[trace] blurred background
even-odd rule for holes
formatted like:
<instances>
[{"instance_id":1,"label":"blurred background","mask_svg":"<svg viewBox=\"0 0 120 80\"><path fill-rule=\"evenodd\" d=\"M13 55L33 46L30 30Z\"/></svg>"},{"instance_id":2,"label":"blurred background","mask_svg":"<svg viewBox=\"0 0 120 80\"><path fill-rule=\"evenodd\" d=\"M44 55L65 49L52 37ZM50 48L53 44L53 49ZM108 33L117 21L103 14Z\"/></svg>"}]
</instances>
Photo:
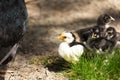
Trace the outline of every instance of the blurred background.
<instances>
[{"instance_id":1,"label":"blurred background","mask_svg":"<svg viewBox=\"0 0 120 80\"><path fill-rule=\"evenodd\" d=\"M58 44L61 42L57 40L58 33L59 34L64 31L72 31L77 30L81 28L90 27L95 25L96 23L96 19L97 19L99 15L106 13L110 14L110 15L116 19L116 21L110 24L118 28L120 20L120 9L119 4L120 6L120 1L118 0L26 0L26 4L28 9L29 17L27 33L23 41L22 48L21 50L25 53L30 54L28 53L42 55L51 54L52 52L52 55L57 53Z\"/></svg>"}]
</instances>

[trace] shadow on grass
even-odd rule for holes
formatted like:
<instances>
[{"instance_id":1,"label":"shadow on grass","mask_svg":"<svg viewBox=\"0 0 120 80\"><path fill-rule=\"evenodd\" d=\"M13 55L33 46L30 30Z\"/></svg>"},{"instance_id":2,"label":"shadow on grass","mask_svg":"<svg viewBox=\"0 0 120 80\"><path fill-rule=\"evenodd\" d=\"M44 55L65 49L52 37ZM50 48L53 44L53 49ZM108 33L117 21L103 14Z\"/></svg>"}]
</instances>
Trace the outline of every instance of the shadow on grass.
<instances>
[{"instance_id":1,"label":"shadow on grass","mask_svg":"<svg viewBox=\"0 0 120 80\"><path fill-rule=\"evenodd\" d=\"M64 60L60 58L56 59L58 60L52 62L52 63L46 65L45 67L47 67L49 71L60 72L65 70L69 68L70 68L70 64L68 63Z\"/></svg>"}]
</instances>

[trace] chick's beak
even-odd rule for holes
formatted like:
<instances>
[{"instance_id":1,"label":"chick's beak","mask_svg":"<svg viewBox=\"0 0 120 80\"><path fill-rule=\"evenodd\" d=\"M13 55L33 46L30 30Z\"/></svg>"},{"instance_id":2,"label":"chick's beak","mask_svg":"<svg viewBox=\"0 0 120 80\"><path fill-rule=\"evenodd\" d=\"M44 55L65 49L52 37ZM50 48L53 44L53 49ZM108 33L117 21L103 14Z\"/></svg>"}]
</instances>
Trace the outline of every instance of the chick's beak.
<instances>
[{"instance_id":1,"label":"chick's beak","mask_svg":"<svg viewBox=\"0 0 120 80\"><path fill-rule=\"evenodd\" d=\"M116 20L114 18L110 16L111 20L114 21Z\"/></svg>"},{"instance_id":2,"label":"chick's beak","mask_svg":"<svg viewBox=\"0 0 120 80\"><path fill-rule=\"evenodd\" d=\"M64 36L60 35L58 37L59 40L64 40Z\"/></svg>"}]
</instances>

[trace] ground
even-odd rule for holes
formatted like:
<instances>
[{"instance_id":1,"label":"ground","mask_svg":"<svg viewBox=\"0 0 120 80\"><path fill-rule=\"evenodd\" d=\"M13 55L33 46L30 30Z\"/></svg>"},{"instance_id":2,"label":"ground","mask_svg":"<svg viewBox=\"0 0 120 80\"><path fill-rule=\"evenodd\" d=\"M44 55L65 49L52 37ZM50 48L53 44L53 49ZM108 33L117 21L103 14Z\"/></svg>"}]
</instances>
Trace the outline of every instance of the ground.
<instances>
[{"instance_id":1,"label":"ground","mask_svg":"<svg viewBox=\"0 0 120 80\"><path fill-rule=\"evenodd\" d=\"M96 20L99 15L105 13L107 13L114 17L116 20L116 21L111 23L111 25L115 26L116 29L117 27L117 31L120 31L119 25L120 15L120 9L119 4L120 6L120 1L118 0L26 0L26 3L28 11L29 16L28 21L28 23L26 35L25 35L15 58L9 65L8 71L5 77L6 77L6 80L67 80L68 78L64 76L61 72L55 72L54 70L50 70L42 64L30 64L30 62L32 59L32 58L37 56L41 57L45 57L49 55L52 56L58 56L58 52L57 51L60 41L57 40L57 36L62 32L65 30L66 31L71 31L78 30L78 29L92 26L96 24Z\"/></svg>"}]
</instances>

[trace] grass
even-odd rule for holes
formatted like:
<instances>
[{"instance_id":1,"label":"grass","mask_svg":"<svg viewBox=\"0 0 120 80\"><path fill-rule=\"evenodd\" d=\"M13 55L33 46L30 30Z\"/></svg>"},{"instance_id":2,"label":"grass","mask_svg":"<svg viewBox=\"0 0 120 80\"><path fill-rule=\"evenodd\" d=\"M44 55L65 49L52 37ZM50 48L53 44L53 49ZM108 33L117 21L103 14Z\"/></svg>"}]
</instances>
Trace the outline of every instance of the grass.
<instances>
[{"instance_id":1,"label":"grass","mask_svg":"<svg viewBox=\"0 0 120 80\"><path fill-rule=\"evenodd\" d=\"M66 62L66 61L59 57L57 56L50 55L42 57L40 56L34 56L30 59L29 64L42 65L45 67L46 67L50 70L48 71L61 72L63 71L63 73L66 69L70 68L70 66L69 68L70 64Z\"/></svg>"},{"instance_id":2,"label":"grass","mask_svg":"<svg viewBox=\"0 0 120 80\"><path fill-rule=\"evenodd\" d=\"M54 56L50 55L52 56L42 57L43 58L39 57L35 57L31 58L30 64L31 62L31 64L35 64L39 65L41 64L48 68L51 71L58 72L62 72L63 74L69 78L69 80L120 80L120 51L119 49L115 49L114 52L115 54L114 55L110 54L107 52L103 55L93 55L96 53L92 52L85 52L85 56L80 57L79 63L78 61L76 64L72 64L68 63L61 59L57 56ZM87 57L86 55L87 53Z\"/></svg>"},{"instance_id":3,"label":"grass","mask_svg":"<svg viewBox=\"0 0 120 80\"><path fill-rule=\"evenodd\" d=\"M117 50L116 48L115 53L114 55L111 55L106 52L106 55L102 56L104 55L101 56L97 55L91 58L89 58L81 57L78 63L72 65L70 69L69 70L72 74L67 75L70 77L70 80L120 80L120 51L118 48Z\"/></svg>"},{"instance_id":4,"label":"grass","mask_svg":"<svg viewBox=\"0 0 120 80\"><path fill-rule=\"evenodd\" d=\"M39 56L34 56L30 59L29 63L31 64L40 65L47 65L52 63L58 59L56 56L43 56L45 57L41 56L43 57Z\"/></svg>"}]
</instances>

